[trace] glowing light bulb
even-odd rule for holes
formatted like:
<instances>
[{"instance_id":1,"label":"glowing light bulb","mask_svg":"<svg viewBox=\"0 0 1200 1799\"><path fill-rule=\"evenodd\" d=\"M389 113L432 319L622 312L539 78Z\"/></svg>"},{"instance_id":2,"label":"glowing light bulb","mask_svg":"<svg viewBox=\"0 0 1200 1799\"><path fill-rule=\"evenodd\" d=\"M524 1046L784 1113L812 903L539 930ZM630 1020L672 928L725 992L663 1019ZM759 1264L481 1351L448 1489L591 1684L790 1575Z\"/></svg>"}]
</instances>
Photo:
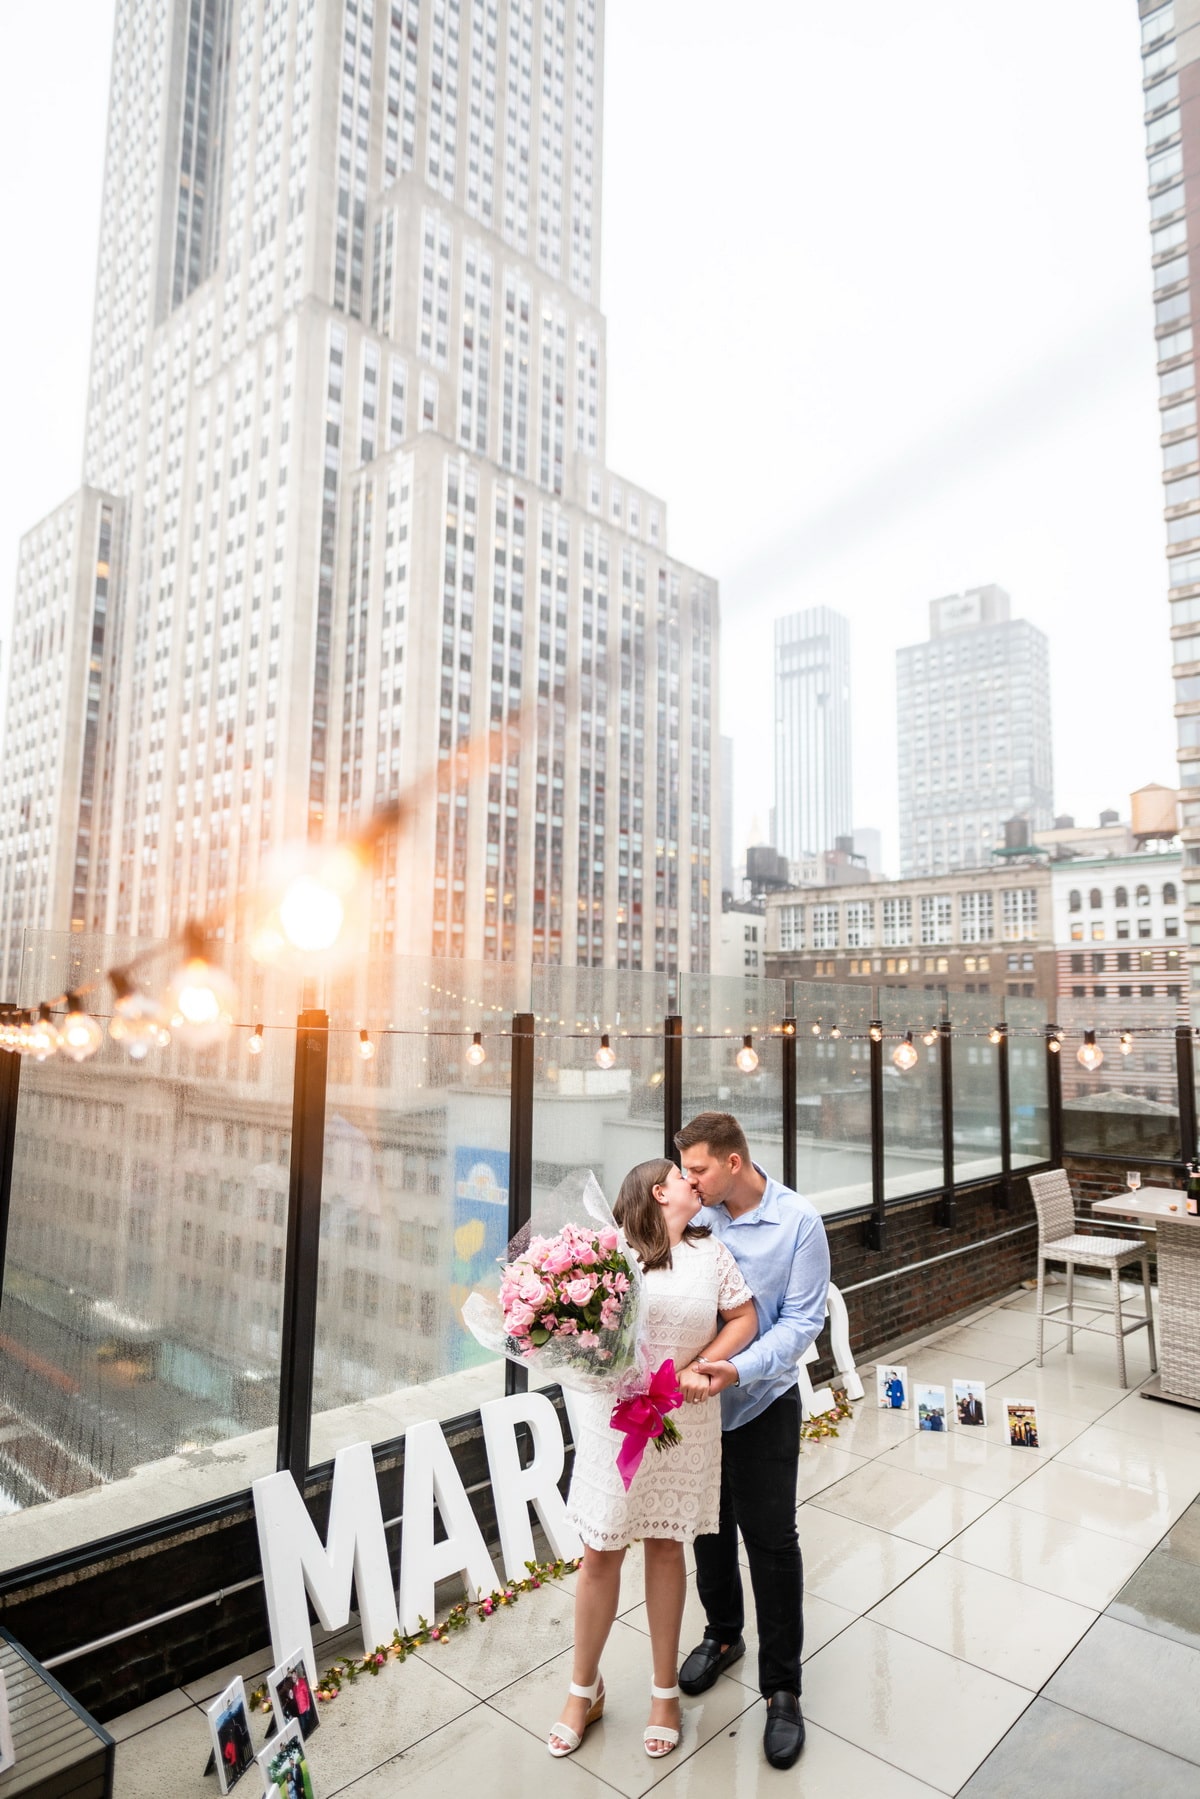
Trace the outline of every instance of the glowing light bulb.
<instances>
[{"instance_id":1,"label":"glowing light bulb","mask_svg":"<svg viewBox=\"0 0 1200 1799\"><path fill-rule=\"evenodd\" d=\"M31 1054L33 1050L33 1022L30 1014L26 1011L21 1016L16 1028L14 1047L17 1053L23 1056Z\"/></svg>"},{"instance_id":2,"label":"glowing light bulb","mask_svg":"<svg viewBox=\"0 0 1200 1799\"><path fill-rule=\"evenodd\" d=\"M479 1066L486 1060L486 1051L481 1040L481 1033L477 1031L473 1033L472 1040L465 1053L465 1059L470 1066Z\"/></svg>"},{"instance_id":3,"label":"glowing light bulb","mask_svg":"<svg viewBox=\"0 0 1200 1799\"><path fill-rule=\"evenodd\" d=\"M789 1037L794 1037L796 1034L796 1024L795 1020L789 1018L784 1020L781 1027L782 1034Z\"/></svg>"},{"instance_id":4,"label":"glowing light bulb","mask_svg":"<svg viewBox=\"0 0 1200 1799\"><path fill-rule=\"evenodd\" d=\"M596 1051L594 1059L598 1067L605 1070L610 1069L615 1065L617 1059L615 1051L611 1048L608 1034L601 1034L600 1045Z\"/></svg>"},{"instance_id":5,"label":"glowing light bulb","mask_svg":"<svg viewBox=\"0 0 1200 1799\"><path fill-rule=\"evenodd\" d=\"M263 1026L260 1022L254 1028L247 1045L247 1050L249 1054L257 1056L262 1053L264 1046Z\"/></svg>"},{"instance_id":6,"label":"glowing light bulb","mask_svg":"<svg viewBox=\"0 0 1200 1799\"><path fill-rule=\"evenodd\" d=\"M842 1033L839 1025L835 1024L831 1028L829 1034L831 1039L838 1040L842 1037Z\"/></svg>"},{"instance_id":7,"label":"glowing light bulb","mask_svg":"<svg viewBox=\"0 0 1200 1799\"><path fill-rule=\"evenodd\" d=\"M363 1061L370 1061L376 1054L376 1046L371 1040L367 1031L364 1027L359 1034L358 1054Z\"/></svg>"},{"instance_id":8,"label":"glowing light bulb","mask_svg":"<svg viewBox=\"0 0 1200 1799\"><path fill-rule=\"evenodd\" d=\"M748 1074L754 1072L759 1065L759 1057L753 1046L752 1036L748 1034L743 1037L743 1044L736 1057L736 1066L744 1073Z\"/></svg>"},{"instance_id":9,"label":"glowing light bulb","mask_svg":"<svg viewBox=\"0 0 1200 1799\"><path fill-rule=\"evenodd\" d=\"M84 1010L78 994L68 993L67 998L67 1014L58 1030L58 1046L60 1051L72 1061L81 1062L94 1055L103 1043L104 1031L98 1021Z\"/></svg>"},{"instance_id":10,"label":"glowing light bulb","mask_svg":"<svg viewBox=\"0 0 1200 1799\"><path fill-rule=\"evenodd\" d=\"M922 1033L922 1040L926 1047L931 1047L937 1042L937 1030L933 1027L929 1027Z\"/></svg>"},{"instance_id":11,"label":"glowing light bulb","mask_svg":"<svg viewBox=\"0 0 1200 1799\"><path fill-rule=\"evenodd\" d=\"M988 1034L988 1040L993 1045L998 1045L1002 1041L1003 1035L1003 1029L998 1025L993 1025Z\"/></svg>"},{"instance_id":12,"label":"glowing light bulb","mask_svg":"<svg viewBox=\"0 0 1200 1799\"><path fill-rule=\"evenodd\" d=\"M315 965L327 970L352 957L361 944L367 858L355 843L290 845L276 852L265 866L261 893L252 900L250 947L254 959L269 966L302 968L307 974Z\"/></svg>"},{"instance_id":13,"label":"glowing light bulb","mask_svg":"<svg viewBox=\"0 0 1200 1799\"><path fill-rule=\"evenodd\" d=\"M872 1021L869 1027L869 1036L871 1041L877 1043L881 1043L883 1038L883 1031L882 1024L878 1021Z\"/></svg>"},{"instance_id":14,"label":"glowing light bulb","mask_svg":"<svg viewBox=\"0 0 1200 1799\"><path fill-rule=\"evenodd\" d=\"M1089 1030L1084 1033L1084 1040L1077 1053L1077 1061L1089 1072L1093 1072L1101 1065L1104 1059L1104 1053L1095 1042L1095 1031Z\"/></svg>"},{"instance_id":15,"label":"glowing light bulb","mask_svg":"<svg viewBox=\"0 0 1200 1799\"><path fill-rule=\"evenodd\" d=\"M1053 1054L1060 1054L1062 1046L1062 1034L1057 1026L1048 1026L1047 1047L1049 1052Z\"/></svg>"},{"instance_id":16,"label":"glowing light bulb","mask_svg":"<svg viewBox=\"0 0 1200 1799\"><path fill-rule=\"evenodd\" d=\"M204 954L203 943L195 931L185 933L186 961L171 981L167 994L171 1028L183 1043L192 1048L204 1047L221 1039L232 1025L236 991L230 978Z\"/></svg>"},{"instance_id":17,"label":"glowing light bulb","mask_svg":"<svg viewBox=\"0 0 1200 1799\"><path fill-rule=\"evenodd\" d=\"M818 1020L811 1025L811 1034L815 1037L819 1038L822 1033L822 1023Z\"/></svg>"},{"instance_id":18,"label":"glowing light bulb","mask_svg":"<svg viewBox=\"0 0 1200 1799\"><path fill-rule=\"evenodd\" d=\"M162 1007L148 995L133 988L127 977L115 970L110 976L116 995L109 1031L110 1038L123 1047L132 1061L142 1061L152 1048L166 1047L171 1041Z\"/></svg>"},{"instance_id":19,"label":"glowing light bulb","mask_svg":"<svg viewBox=\"0 0 1200 1799\"><path fill-rule=\"evenodd\" d=\"M909 1030L904 1039L894 1050L891 1058L894 1065L903 1072L909 1070L915 1066L919 1059L918 1053L915 1047L911 1030Z\"/></svg>"},{"instance_id":20,"label":"glowing light bulb","mask_svg":"<svg viewBox=\"0 0 1200 1799\"><path fill-rule=\"evenodd\" d=\"M59 1046L57 1033L54 1027L49 1006L43 1003L38 1009L38 1014L32 1025L29 1038L29 1052L38 1063L47 1061L56 1054Z\"/></svg>"},{"instance_id":21,"label":"glowing light bulb","mask_svg":"<svg viewBox=\"0 0 1200 1799\"><path fill-rule=\"evenodd\" d=\"M1122 1032L1120 1039L1120 1048L1122 1055L1127 1056L1132 1052L1133 1044L1130 1032Z\"/></svg>"}]
</instances>

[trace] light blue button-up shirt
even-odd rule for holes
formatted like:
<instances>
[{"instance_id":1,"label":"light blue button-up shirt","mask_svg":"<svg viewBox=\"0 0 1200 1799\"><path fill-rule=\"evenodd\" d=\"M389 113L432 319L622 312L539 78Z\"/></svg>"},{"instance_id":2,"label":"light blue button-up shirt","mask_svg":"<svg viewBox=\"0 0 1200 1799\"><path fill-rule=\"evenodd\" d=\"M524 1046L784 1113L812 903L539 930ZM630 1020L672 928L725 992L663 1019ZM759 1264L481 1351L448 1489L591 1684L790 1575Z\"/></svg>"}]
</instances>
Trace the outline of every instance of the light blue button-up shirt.
<instances>
[{"instance_id":1,"label":"light blue button-up shirt","mask_svg":"<svg viewBox=\"0 0 1200 1799\"><path fill-rule=\"evenodd\" d=\"M829 1248L822 1218L810 1201L773 1179L755 1164L768 1183L758 1206L734 1219L723 1205L702 1207L693 1222L706 1224L733 1255L754 1296L759 1332L754 1342L731 1358L740 1381L721 1393L723 1430L732 1430L752 1420L797 1382L798 1362L824 1325L830 1272Z\"/></svg>"}]
</instances>

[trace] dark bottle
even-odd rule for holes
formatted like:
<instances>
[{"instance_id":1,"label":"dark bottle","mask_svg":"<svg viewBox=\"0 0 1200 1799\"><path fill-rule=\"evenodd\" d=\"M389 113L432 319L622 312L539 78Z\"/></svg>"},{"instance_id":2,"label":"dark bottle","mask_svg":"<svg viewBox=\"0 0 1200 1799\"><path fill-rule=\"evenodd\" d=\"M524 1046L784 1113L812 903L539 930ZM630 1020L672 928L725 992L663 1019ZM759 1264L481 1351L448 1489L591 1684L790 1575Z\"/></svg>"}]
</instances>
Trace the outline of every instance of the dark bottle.
<instances>
[{"instance_id":1,"label":"dark bottle","mask_svg":"<svg viewBox=\"0 0 1200 1799\"><path fill-rule=\"evenodd\" d=\"M1200 1216L1200 1165L1194 1164L1188 1164L1188 1176L1186 1185L1185 1206L1186 1213L1192 1216Z\"/></svg>"}]
</instances>

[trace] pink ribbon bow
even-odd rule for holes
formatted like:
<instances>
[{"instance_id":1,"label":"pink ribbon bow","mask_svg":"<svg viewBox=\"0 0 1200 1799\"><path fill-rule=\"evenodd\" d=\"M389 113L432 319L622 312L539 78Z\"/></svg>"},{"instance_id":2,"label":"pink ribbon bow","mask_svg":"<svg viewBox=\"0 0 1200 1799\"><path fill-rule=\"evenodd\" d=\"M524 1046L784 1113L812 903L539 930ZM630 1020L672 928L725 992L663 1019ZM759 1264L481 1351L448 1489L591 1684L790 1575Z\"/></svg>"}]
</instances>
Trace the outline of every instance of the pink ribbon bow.
<instances>
[{"instance_id":1,"label":"pink ribbon bow","mask_svg":"<svg viewBox=\"0 0 1200 1799\"><path fill-rule=\"evenodd\" d=\"M616 1465L627 1491L641 1463L648 1442L663 1435L667 1413L681 1405L683 1398L673 1359L667 1358L652 1375L647 1391L619 1402L613 1409L610 1419L611 1427L624 1433L625 1440L618 1453Z\"/></svg>"}]
</instances>

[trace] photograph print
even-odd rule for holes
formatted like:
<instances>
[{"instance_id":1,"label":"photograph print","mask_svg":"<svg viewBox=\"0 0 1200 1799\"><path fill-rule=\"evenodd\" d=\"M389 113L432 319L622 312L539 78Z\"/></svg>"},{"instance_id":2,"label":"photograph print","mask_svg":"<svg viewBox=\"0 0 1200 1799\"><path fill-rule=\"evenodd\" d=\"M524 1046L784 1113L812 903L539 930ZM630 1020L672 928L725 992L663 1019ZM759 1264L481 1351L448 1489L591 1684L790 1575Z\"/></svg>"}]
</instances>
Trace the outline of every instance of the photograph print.
<instances>
[{"instance_id":1,"label":"photograph print","mask_svg":"<svg viewBox=\"0 0 1200 1799\"><path fill-rule=\"evenodd\" d=\"M917 1383L914 1388L914 1398L917 1428L923 1432L942 1433L947 1429L946 1414L946 1391L943 1386Z\"/></svg>"},{"instance_id":2,"label":"photograph print","mask_svg":"<svg viewBox=\"0 0 1200 1799\"><path fill-rule=\"evenodd\" d=\"M982 1382L956 1379L952 1382L957 1420L960 1427L983 1427L987 1425L986 1388Z\"/></svg>"},{"instance_id":3,"label":"photograph print","mask_svg":"<svg viewBox=\"0 0 1200 1799\"><path fill-rule=\"evenodd\" d=\"M314 1799L314 1791L299 1722L293 1721L259 1753L258 1760L266 1785L266 1799Z\"/></svg>"},{"instance_id":4,"label":"photograph print","mask_svg":"<svg viewBox=\"0 0 1200 1799\"><path fill-rule=\"evenodd\" d=\"M1033 1402L1005 1399L1005 1408L1009 1441L1011 1447L1037 1449L1040 1445L1036 1407Z\"/></svg>"},{"instance_id":5,"label":"photograph print","mask_svg":"<svg viewBox=\"0 0 1200 1799\"><path fill-rule=\"evenodd\" d=\"M298 1722L303 1737L307 1739L321 1722L302 1651L298 1650L269 1673L268 1682L277 1729L281 1731L292 1721Z\"/></svg>"},{"instance_id":6,"label":"photograph print","mask_svg":"<svg viewBox=\"0 0 1200 1799\"><path fill-rule=\"evenodd\" d=\"M903 1410L908 1408L908 1376L906 1367L880 1364L876 1371L877 1398L879 1407L896 1410Z\"/></svg>"},{"instance_id":7,"label":"photograph print","mask_svg":"<svg viewBox=\"0 0 1200 1799\"><path fill-rule=\"evenodd\" d=\"M251 1737L244 1684L241 1677L237 1677L208 1709L220 1789L223 1794L230 1793L255 1759Z\"/></svg>"}]
</instances>

